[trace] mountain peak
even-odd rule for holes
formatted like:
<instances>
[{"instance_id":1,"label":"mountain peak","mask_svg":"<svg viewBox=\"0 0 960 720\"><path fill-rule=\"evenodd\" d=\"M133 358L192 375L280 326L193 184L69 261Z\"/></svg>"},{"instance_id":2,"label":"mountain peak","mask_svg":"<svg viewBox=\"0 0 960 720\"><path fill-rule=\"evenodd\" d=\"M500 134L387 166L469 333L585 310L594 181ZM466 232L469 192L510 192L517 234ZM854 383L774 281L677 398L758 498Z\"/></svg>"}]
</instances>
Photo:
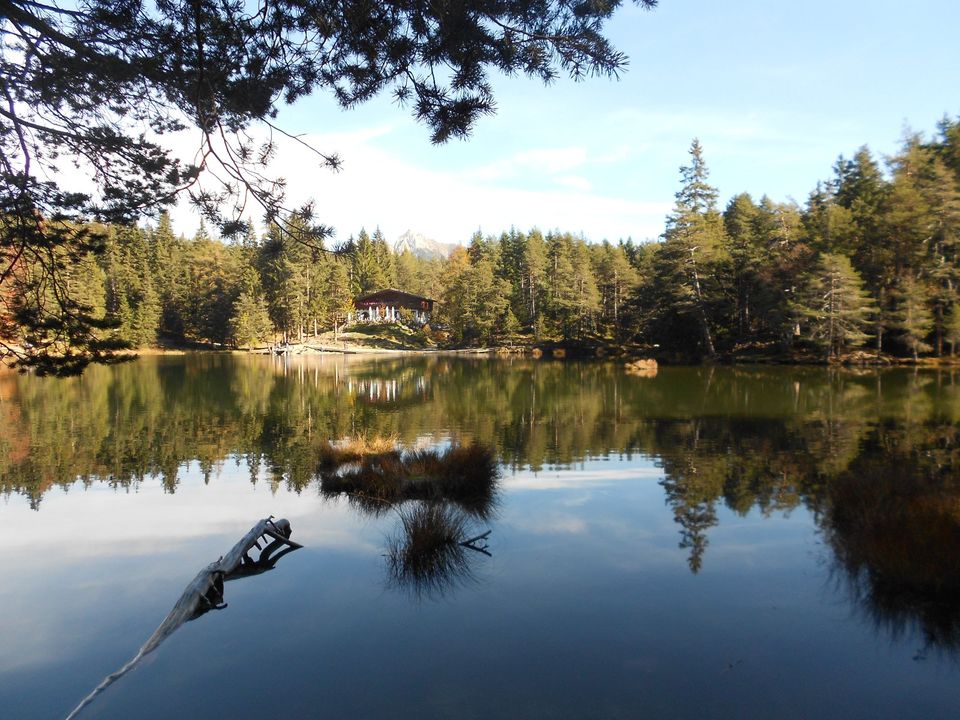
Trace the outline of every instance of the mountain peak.
<instances>
[{"instance_id":1,"label":"mountain peak","mask_svg":"<svg viewBox=\"0 0 960 720\"><path fill-rule=\"evenodd\" d=\"M452 244L440 242L427 237L421 233L416 233L408 229L394 242L394 250L398 255L407 250L420 258L447 258L456 246Z\"/></svg>"}]
</instances>

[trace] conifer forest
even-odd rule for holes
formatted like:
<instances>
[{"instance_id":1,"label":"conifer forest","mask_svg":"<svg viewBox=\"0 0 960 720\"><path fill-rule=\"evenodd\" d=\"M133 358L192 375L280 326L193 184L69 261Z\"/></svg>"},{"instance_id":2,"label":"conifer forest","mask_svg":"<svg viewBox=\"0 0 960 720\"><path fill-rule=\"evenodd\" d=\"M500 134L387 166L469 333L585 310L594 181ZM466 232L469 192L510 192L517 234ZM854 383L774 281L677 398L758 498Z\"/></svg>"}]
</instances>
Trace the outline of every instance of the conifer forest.
<instances>
[{"instance_id":1,"label":"conifer forest","mask_svg":"<svg viewBox=\"0 0 960 720\"><path fill-rule=\"evenodd\" d=\"M440 348L549 343L615 348L634 347L671 362L758 356L820 361L858 355L909 359L953 357L960 340L960 120L942 119L932 138L908 133L894 157L879 158L866 147L837 160L829 177L815 186L803 204L740 193L722 205L709 177L707 150L694 139L680 174L675 204L662 237L648 240L586 238L556 229L506 229L498 235L475 233L472 238L441 238L459 245L448 257L397 253L378 228L367 228L323 245L301 241L292 227L273 223L260 235L251 223L240 237L217 239L205 227L185 238L164 213L150 223L93 225L86 228L97 243L69 266L69 293L100 322L99 334L121 346L140 348L166 341L240 348L281 341L297 342L344 325L357 295L391 287L437 300L435 316L423 330ZM14 338L18 331L8 316L4 332Z\"/></svg>"}]
</instances>

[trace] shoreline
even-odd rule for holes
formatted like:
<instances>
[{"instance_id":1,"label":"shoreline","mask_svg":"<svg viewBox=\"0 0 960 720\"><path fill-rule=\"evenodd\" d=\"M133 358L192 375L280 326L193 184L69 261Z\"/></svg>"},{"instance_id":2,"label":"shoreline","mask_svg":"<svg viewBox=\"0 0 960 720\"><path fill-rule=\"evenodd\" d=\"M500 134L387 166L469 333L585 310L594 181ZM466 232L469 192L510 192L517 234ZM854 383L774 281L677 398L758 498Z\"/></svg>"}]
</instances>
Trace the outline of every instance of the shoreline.
<instances>
[{"instance_id":1,"label":"shoreline","mask_svg":"<svg viewBox=\"0 0 960 720\"><path fill-rule=\"evenodd\" d=\"M762 355L729 355L709 360L701 360L648 352L643 349L617 346L556 344L453 348L375 347L348 342L328 343L308 343L283 346L269 345L245 349L209 346L198 343L185 346L154 346L116 351L116 357L122 360L132 360L139 357L182 356L196 354L208 354L298 356L324 356L328 355L382 357L426 356L479 357L518 357L541 360L569 360L613 362L625 365L648 362L654 367L716 366L721 367L770 367L774 366L821 367L856 370L897 368L940 369L960 368L960 356L908 358L857 351L840 358L827 359L806 354ZM11 367L5 358L0 367Z\"/></svg>"},{"instance_id":2,"label":"shoreline","mask_svg":"<svg viewBox=\"0 0 960 720\"><path fill-rule=\"evenodd\" d=\"M641 352L631 352L621 348L610 349L600 345L588 352L584 348L559 346L508 346L457 348L383 348L349 344L321 344L306 343L281 347L267 346L249 349L223 348L147 348L123 353L136 356L184 355L198 353L221 353L235 355L320 356L324 355L401 356L453 356L520 357L543 360L592 360L630 364L639 361L650 361L662 367L717 366L777 366L824 367L852 369L913 367L923 369L960 368L960 357L922 357L916 360L887 355L878 358L874 355L852 354L848 357L825 359L805 355L761 356L737 356L698 361L659 357Z\"/></svg>"}]
</instances>

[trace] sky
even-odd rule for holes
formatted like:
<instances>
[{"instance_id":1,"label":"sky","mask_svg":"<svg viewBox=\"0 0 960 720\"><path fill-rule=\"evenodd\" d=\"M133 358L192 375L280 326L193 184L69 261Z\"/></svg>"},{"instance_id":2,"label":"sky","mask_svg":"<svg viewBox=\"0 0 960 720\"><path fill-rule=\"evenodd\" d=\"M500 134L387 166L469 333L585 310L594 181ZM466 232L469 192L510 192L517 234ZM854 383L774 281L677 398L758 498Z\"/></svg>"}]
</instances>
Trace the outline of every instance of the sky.
<instances>
[{"instance_id":1,"label":"sky","mask_svg":"<svg viewBox=\"0 0 960 720\"><path fill-rule=\"evenodd\" d=\"M591 241L657 238L671 207L692 138L698 137L722 204L739 192L802 204L817 182L829 178L838 155L851 155L865 143L880 157L896 152L906 128L932 135L939 118L960 116L960 4L953 0L808 0L802 3L765 0L665 0L651 13L626 3L609 22L606 33L631 62L619 81L596 77L579 83L564 79L547 86L526 77L494 77L498 114L479 120L470 139L432 146L427 129L385 96L349 111L340 110L328 95L315 95L281 111L278 124L323 151L339 153L345 166L337 173L321 168L302 148L289 144L280 150L271 170L288 179L290 201L315 200L319 220L335 227L337 241L378 226L391 243L407 230L444 242L466 243L475 231L497 235L510 228L570 231ZM196 223L185 207L173 213L176 229L189 233Z\"/></svg>"}]
</instances>

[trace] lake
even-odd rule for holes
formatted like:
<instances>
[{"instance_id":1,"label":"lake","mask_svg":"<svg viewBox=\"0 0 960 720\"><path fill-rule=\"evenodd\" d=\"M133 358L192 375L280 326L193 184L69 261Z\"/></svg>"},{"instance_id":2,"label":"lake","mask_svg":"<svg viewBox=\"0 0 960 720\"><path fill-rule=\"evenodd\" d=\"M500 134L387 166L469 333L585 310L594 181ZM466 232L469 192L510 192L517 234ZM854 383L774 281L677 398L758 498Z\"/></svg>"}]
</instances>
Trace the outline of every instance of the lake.
<instances>
[{"instance_id":1,"label":"lake","mask_svg":"<svg viewBox=\"0 0 960 720\"><path fill-rule=\"evenodd\" d=\"M856 372L814 368L670 368L632 377L619 364L413 356L396 359L196 355L146 358L64 380L0 373L0 542L4 555L0 587L0 714L5 718L63 718L106 677L136 655L198 571L221 556L262 517L287 518L299 548L266 572L225 583L225 607L187 623L80 712L82 718L711 718L953 718L960 696L960 372L903 370ZM476 445L492 453L500 474L483 506L457 515L466 535L490 535L427 578L397 575L390 560L405 531L405 512L428 501L403 498L383 507L331 489L338 475L321 470L324 448L350 437L420 452Z\"/></svg>"}]
</instances>

